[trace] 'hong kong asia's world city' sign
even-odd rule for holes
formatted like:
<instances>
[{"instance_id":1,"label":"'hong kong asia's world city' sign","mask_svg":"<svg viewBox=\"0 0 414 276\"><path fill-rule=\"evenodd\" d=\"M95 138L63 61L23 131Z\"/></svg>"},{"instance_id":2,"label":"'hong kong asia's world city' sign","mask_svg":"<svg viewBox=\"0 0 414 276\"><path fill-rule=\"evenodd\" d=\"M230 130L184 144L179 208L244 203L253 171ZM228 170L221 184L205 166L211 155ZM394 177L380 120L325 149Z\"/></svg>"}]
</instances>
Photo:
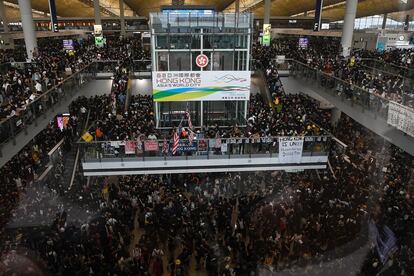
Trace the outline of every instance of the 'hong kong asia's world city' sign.
<instances>
[{"instance_id":1,"label":"'hong kong asia's world city' sign","mask_svg":"<svg viewBox=\"0 0 414 276\"><path fill-rule=\"evenodd\" d=\"M242 101L249 100L251 80L250 77L250 71L200 71L196 72L192 71L171 71L167 72L155 71L153 74L153 91L154 101L159 102L184 101Z\"/></svg>"}]
</instances>

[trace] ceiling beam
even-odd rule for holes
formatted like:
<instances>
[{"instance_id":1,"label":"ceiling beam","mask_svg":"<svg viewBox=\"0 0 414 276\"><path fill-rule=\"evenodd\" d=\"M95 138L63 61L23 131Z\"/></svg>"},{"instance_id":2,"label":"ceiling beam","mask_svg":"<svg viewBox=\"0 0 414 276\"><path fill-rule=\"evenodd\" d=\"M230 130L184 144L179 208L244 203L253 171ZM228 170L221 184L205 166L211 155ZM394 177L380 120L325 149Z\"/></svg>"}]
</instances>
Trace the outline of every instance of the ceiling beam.
<instances>
[{"instance_id":1,"label":"ceiling beam","mask_svg":"<svg viewBox=\"0 0 414 276\"><path fill-rule=\"evenodd\" d=\"M116 14L110 10L102 6L100 2L100 10L102 14L110 16L120 16ZM78 0L78 1L83 3L93 8L94 7L93 0Z\"/></svg>"},{"instance_id":2,"label":"ceiling beam","mask_svg":"<svg viewBox=\"0 0 414 276\"><path fill-rule=\"evenodd\" d=\"M264 3L264 0L240 0L240 12L247 12L259 7L260 5L261 7ZM235 12L235 2L234 2L228 6L224 11L225 12Z\"/></svg>"}]
</instances>

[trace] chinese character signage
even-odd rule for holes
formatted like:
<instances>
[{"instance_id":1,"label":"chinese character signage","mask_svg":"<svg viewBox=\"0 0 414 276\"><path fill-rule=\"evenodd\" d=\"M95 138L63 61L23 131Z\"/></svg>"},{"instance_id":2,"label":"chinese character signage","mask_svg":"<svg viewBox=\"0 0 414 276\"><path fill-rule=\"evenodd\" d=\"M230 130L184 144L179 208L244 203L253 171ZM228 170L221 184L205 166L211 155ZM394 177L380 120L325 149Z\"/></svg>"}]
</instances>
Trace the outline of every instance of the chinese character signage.
<instances>
[{"instance_id":1,"label":"chinese character signage","mask_svg":"<svg viewBox=\"0 0 414 276\"><path fill-rule=\"evenodd\" d=\"M154 101L159 102L188 101L242 101L249 100L251 80L251 75L250 71L198 71L194 72L188 71L170 71L168 72L154 71L152 80L153 84L153 91Z\"/></svg>"}]
</instances>

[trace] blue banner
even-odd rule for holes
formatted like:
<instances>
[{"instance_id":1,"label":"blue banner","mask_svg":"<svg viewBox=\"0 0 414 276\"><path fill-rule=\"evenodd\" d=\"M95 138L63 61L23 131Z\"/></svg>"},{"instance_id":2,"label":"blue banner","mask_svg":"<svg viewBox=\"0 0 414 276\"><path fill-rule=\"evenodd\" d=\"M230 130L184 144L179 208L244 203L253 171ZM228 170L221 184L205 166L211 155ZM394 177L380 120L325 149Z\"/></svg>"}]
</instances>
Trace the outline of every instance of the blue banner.
<instances>
[{"instance_id":1,"label":"blue banner","mask_svg":"<svg viewBox=\"0 0 414 276\"><path fill-rule=\"evenodd\" d=\"M323 0L318 0L316 1L315 14L313 27L313 31L318 32L316 31L320 31L321 27L321 18L322 12Z\"/></svg>"},{"instance_id":2,"label":"blue banner","mask_svg":"<svg viewBox=\"0 0 414 276\"><path fill-rule=\"evenodd\" d=\"M195 139L191 145L188 140L180 140L178 145L177 152L190 152L197 151L198 147L198 144L196 140Z\"/></svg>"},{"instance_id":3,"label":"blue banner","mask_svg":"<svg viewBox=\"0 0 414 276\"><path fill-rule=\"evenodd\" d=\"M57 16L55 0L49 0L49 8L51 19L52 30L53 32L57 32L59 31L58 27L58 23Z\"/></svg>"}]
</instances>

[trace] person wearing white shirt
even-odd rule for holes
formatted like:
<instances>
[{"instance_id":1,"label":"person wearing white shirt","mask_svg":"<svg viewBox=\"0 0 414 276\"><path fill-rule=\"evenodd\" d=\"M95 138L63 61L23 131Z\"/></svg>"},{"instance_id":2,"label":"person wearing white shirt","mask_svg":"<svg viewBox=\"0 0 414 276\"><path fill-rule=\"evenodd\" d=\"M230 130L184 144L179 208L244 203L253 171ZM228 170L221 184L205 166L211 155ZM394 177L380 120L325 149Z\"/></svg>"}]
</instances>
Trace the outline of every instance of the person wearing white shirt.
<instances>
[{"instance_id":1,"label":"person wearing white shirt","mask_svg":"<svg viewBox=\"0 0 414 276\"><path fill-rule=\"evenodd\" d=\"M41 93L42 93L42 87L41 83L37 81L35 86L36 92Z\"/></svg>"}]
</instances>

